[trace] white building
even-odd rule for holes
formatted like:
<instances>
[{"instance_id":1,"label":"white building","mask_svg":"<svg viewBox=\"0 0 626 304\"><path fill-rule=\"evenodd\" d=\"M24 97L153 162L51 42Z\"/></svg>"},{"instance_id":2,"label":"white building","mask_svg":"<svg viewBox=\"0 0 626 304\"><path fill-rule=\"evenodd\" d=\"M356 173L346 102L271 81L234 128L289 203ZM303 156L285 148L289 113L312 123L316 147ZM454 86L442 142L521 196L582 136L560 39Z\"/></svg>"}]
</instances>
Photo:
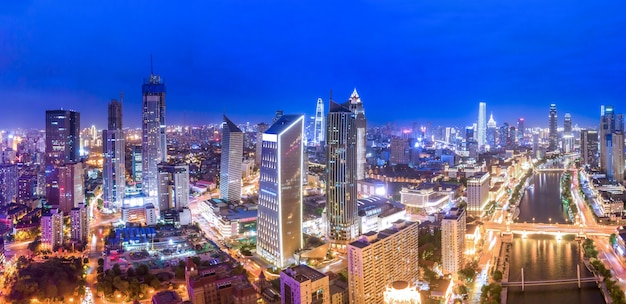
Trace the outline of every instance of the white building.
<instances>
[{"instance_id":1,"label":"white building","mask_svg":"<svg viewBox=\"0 0 626 304\"><path fill-rule=\"evenodd\" d=\"M222 145L220 169L220 196L227 201L239 202L241 200L242 174L243 142L243 132L231 121L225 116L223 117L222 132Z\"/></svg>"},{"instance_id":2,"label":"white building","mask_svg":"<svg viewBox=\"0 0 626 304\"><path fill-rule=\"evenodd\" d=\"M41 218L41 226L42 244L51 250L55 245L61 245L63 242L63 212L57 208L53 208L44 213Z\"/></svg>"},{"instance_id":3,"label":"white building","mask_svg":"<svg viewBox=\"0 0 626 304\"><path fill-rule=\"evenodd\" d=\"M303 187L302 183L304 147L304 115L283 115L263 134L263 138L259 185L257 232L257 252L270 262L279 267L284 267L292 261L294 253L303 247L302 230L302 209Z\"/></svg>"},{"instance_id":4,"label":"white building","mask_svg":"<svg viewBox=\"0 0 626 304\"><path fill-rule=\"evenodd\" d=\"M347 247L348 267L349 303L358 304L383 303L386 287L394 281L402 281L415 282L418 278L418 224L401 220L394 223L393 227L379 232L369 232L363 235L356 241L349 243Z\"/></svg>"},{"instance_id":5,"label":"white building","mask_svg":"<svg viewBox=\"0 0 626 304\"><path fill-rule=\"evenodd\" d=\"M158 165L158 202L159 212L161 212L172 209L180 211L181 210L188 207L190 191L189 180L189 169L187 165L170 165L162 163Z\"/></svg>"},{"instance_id":6,"label":"white building","mask_svg":"<svg viewBox=\"0 0 626 304\"><path fill-rule=\"evenodd\" d=\"M481 215L484 208L489 201L490 191L490 186L489 173L485 172L481 172L467 178L467 209L470 214L477 215Z\"/></svg>"},{"instance_id":7,"label":"white building","mask_svg":"<svg viewBox=\"0 0 626 304\"><path fill-rule=\"evenodd\" d=\"M362 198L357 201L358 209L358 213L360 220L360 230L361 234L372 231L378 232L391 227L394 222L405 218L406 211L403 205L399 203L383 197L373 196L372 197Z\"/></svg>"},{"instance_id":8,"label":"white building","mask_svg":"<svg viewBox=\"0 0 626 304\"><path fill-rule=\"evenodd\" d=\"M74 208L70 211L71 235L72 240L78 241L86 243L88 239L89 229L89 224L88 220L87 209L83 203L79 203L78 207Z\"/></svg>"},{"instance_id":9,"label":"white building","mask_svg":"<svg viewBox=\"0 0 626 304\"><path fill-rule=\"evenodd\" d=\"M306 303L331 304L330 295L329 279L327 275L305 265L297 265L286 269L280 272L280 286L282 303Z\"/></svg>"},{"instance_id":10,"label":"white building","mask_svg":"<svg viewBox=\"0 0 626 304\"><path fill-rule=\"evenodd\" d=\"M444 274L451 274L456 275L458 271L462 269L464 262L465 243L466 231L466 217L465 210L461 209L453 208L444 217L441 224L442 234L442 270Z\"/></svg>"}]
</instances>

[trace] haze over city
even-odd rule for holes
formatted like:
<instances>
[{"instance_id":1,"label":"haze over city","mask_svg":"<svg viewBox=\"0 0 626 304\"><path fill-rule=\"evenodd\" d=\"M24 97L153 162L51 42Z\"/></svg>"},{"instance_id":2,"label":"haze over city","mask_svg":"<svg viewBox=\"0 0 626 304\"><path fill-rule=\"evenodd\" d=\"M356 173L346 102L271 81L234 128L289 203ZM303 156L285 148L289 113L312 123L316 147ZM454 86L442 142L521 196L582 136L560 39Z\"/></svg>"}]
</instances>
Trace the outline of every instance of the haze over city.
<instances>
[{"instance_id":1,"label":"haze over city","mask_svg":"<svg viewBox=\"0 0 626 304\"><path fill-rule=\"evenodd\" d=\"M238 1L193 1L182 4L158 0L148 2L106 1L95 3L72 2L64 5L49 1L9 1L0 8L0 98L5 106L0 117L0 127L42 127L41 115L24 109L68 108L82 112L84 122L103 126L106 121L100 110L123 90L125 94L126 127L138 127L141 107L140 84L150 74L150 54L154 56L154 72L162 76L168 87L168 123L196 125L219 121L221 113L228 113L234 120L255 123L269 120L274 110L281 109L288 113L314 113L312 105L319 96L327 103L330 88L334 91L334 100L346 100L355 86L366 103L370 124L426 122L461 126L475 121L477 101L485 101L498 122L513 122L521 115L533 126L546 125L545 112L550 103L556 103L561 111L572 113L576 124L595 127L600 105L623 103L626 89L622 82L626 76L626 64L621 59L626 50L626 22L621 14L626 8L623 1L607 1L600 5L587 2L573 4L568 1L500 1L421 3L413 1L357 2L311 1L300 2L280 1L257 3Z\"/></svg>"}]
</instances>

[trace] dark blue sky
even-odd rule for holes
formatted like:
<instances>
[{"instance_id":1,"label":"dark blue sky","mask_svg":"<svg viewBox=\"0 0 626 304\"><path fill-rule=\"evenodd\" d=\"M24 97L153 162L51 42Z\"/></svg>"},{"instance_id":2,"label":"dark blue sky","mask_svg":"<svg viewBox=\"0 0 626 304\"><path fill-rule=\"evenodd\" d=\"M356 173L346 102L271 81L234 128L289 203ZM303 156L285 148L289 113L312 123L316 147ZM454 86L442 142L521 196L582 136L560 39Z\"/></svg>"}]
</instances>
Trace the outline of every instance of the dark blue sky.
<instances>
[{"instance_id":1,"label":"dark blue sky","mask_svg":"<svg viewBox=\"0 0 626 304\"><path fill-rule=\"evenodd\" d=\"M355 86L359 91L369 120L378 125L392 120L400 124L431 121L435 124L467 125L476 120L479 101L484 99L499 124L524 116L530 125L547 125L548 104L557 103L561 125L564 112L571 112L575 123L596 126L601 103L614 104L619 112L626 112L626 4L623 0L595 3L591 1L504 1L500 0L462 1L239 1L235 0L215 1L2 1L0 14L0 128L43 126L44 110L63 107L81 111L83 125L105 126L106 104L124 90L124 122L126 126L140 126L141 82L150 72L150 54L154 55L154 69L167 83L168 124L217 122L224 111L235 123L269 121L277 108L288 112L313 114L317 97L322 97L327 103L329 89L333 89L335 100L346 100Z\"/></svg>"}]
</instances>

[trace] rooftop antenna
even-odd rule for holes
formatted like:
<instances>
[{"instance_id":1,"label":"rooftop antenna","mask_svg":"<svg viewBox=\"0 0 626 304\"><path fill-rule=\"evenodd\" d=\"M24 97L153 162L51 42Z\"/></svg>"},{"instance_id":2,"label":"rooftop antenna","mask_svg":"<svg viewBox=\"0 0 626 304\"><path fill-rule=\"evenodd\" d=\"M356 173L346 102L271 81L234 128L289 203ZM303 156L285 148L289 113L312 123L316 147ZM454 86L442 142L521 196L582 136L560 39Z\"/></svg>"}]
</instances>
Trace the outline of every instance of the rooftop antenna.
<instances>
[{"instance_id":1,"label":"rooftop antenna","mask_svg":"<svg viewBox=\"0 0 626 304\"><path fill-rule=\"evenodd\" d=\"M330 98L329 96L331 102L332 100L332 89L330 89Z\"/></svg>"},{"instance_id":2,"label":"rooftop antenna","mask_svg":"<svg viewBox=\"0 0 626 304\"><path fill-rule=\"evenodd\" d=\"M123 103L124 93L123 91L124 90L120 91L120 104L121 104Z\"/></svg>"},{"instance_id":3,"label":"rooftop antenna","mask_svg":"<svg viewBox=\"0 0 626 304\"><path fill-rule=\"evenodd\" d=\"M153 61L152 54L150 54L150 70L151 70L150 74L153 75Z\"/></svg>"}]
</instances>

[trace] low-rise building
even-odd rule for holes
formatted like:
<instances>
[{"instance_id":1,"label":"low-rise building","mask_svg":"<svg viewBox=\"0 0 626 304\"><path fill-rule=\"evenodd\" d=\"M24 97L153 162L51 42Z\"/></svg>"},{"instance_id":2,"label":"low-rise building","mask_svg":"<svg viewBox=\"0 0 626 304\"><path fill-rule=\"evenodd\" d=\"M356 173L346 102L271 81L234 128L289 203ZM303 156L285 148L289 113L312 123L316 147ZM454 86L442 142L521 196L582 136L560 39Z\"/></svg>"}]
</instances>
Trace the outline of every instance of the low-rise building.
<instances>
[{"instance_id":1,"label":"low-rise building","mask_svg":"<svg viewBox=\"0 0 626 304\"><path fill-rule=\"evenodd\" d=\"M329 277L318 271L305 265L291 266L280 272L281 298L284 303L304 303L331 304L329 284Z\"/></svg>"},{"instance_id":2,"label":"low-rise building","mask_svg":"<svg viewBox=\"0 0 626 304\"><path fill-rule=\"evenodd\" d=\"M258 212L255 204L233 204L221 199L214 199L216 198L205 201L204 203L208 209L208 212L202 214L207 221L218 233L222 238L236 238L254 235L256 231L256 227Z\"/></svg>"},{"instance_id":3,"label":"low-rise building","mask_svg":"<svg viewBox=\"0 0 626 304\"><path fill-rule=\"evenodd\" d=\"M228 263L223 263L207 266L199 266L194 264L190 258L188 258L185 270L185 277L189 298L192 303L197 304L227 303L238 304L257 304L257 294L254 288L248 281L245 275L241 274L234 274L230 264Z\"/></svg>"},{"instance_id":4,"label":"low-rise building","mask_svg":"<svg viewBox=\"0 0 626 304\"><path fill-rule=\"evenodd\" d=\"M364 198L357 200L358 211L358 215L360 219L359 229L361 234L371 231L375 231L377 232L388 228L392 226L394 222L405 218L406 211L403 205L390 199L378 196L372 196L370 197Z\"/></svg>"},{"instance_id":5,"label":"low-rise building","mask_svg":"<svg viewBox=\"0 0 626 304\"><path fill-rule=\"evenodd\" d=\"M624 210L624 202L621 195L617 193L613 192L605 191L599 191L598 202L599 208L604 216L608 217L612 215L617 215L621 217Z\"/></svg>"},{"instance_id":6,"label":"low-rise building","mask_svg":"<svg viewBox=\"0 0 626 304\"><path fill-rule=\"evenodd\" d=\"M156 293L151 299L152 304L181 304L184 302L183 301L180 295L176 292L172 290L167 290Z\"/></svg>"},{"instance_id":7,"label":"low-rise building","mask_svg":"<svg viewBox=\"0 0 626 304\"><path fill-rule=\"evenodd\" d=\"M474 256L480 248L480 244L482 244L482 225L476 224L466 224L465 241L465 255L469 257Z\"/></svg>"}]
</instances>

